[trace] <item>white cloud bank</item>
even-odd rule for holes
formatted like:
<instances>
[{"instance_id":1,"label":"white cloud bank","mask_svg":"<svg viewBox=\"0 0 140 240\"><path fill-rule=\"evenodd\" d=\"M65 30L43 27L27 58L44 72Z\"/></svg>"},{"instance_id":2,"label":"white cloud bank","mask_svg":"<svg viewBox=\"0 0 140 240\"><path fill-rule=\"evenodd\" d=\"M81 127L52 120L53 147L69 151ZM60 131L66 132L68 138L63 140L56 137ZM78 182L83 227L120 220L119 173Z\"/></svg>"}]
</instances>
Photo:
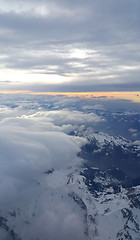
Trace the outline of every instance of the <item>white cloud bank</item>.
<instances>
[{"instance_id":1,"label":"white cloud bank","mask_svg":"<svg viewBox=\"0 0 140 240\"><path fill-rule=\"evenodd\" d=\"M50 97L42 98L35 96L30 97L25 95L21 99L19 96L1 95L0 116L0 208L0 216L7 219L6 225L16 233L23 240L54 240L58 239L65 240L84 240L88 237L85 234L86 228L84 220L85 213L69 194L75 190L73 184L68 184L69 180L71 174L75 173L79 176L80 167L83 161L78 155L83 145L87 143L86 138L69 135L72 131L81 131L87 127L104 121L105 120L93 113L86 113L76 110L70 110L69 105L76 105L75 100L56 97ZM9 232L4 231L0 225L0 237L3 237L3 240L7 240Z\"/></svg>"},{"instance_id":2,"label":"white cloud bank","mask_svg":"<svg viewBox=\"0 0 140 240\"><path fill-rule=\"evenodd\" d=\"M41 111L36 113L29 116L21 116L21 118L32 119L34 120L35 124L39 124L39 126L52 131L53 131L54 127L56 131L62 131L66 133L70 133L70 132L78 129L78 130L82 129L81 130L85 128L85 125L92 124L96 124L100 122L105 121L102 117L99 116L94 113L85 113L78 111L72 111L65 109L62 110L49 111L45 111L47 112Z\"/></svg>"},{"instance_id":3,"label":"white cloud bank","mask_svg":"<svg viewBox=\"0 0 140 240\"><path fill-rule=\"evenodd\" d=\"M48 239L50 240L61 239L71 239L78 240L85 239L84 228L83 214L80 208L68 195L68 186L67 188L68 175L72 172L77 170L82 161L77 155L83 145L87 143L87 139L67 135L63 130L64 126L70 127L75 122L76 124L83 123L88 115L77 112L71 113L67 111L37 113L33 115L28 115L18 116L14 116L10 117L10 110L6 118L1 115L0 128L0 201L0 215L8 219L6 224L18 234L22 239L35 240L44 240ZM89 121L98 120L95 115L89 114ZM5 117L6 110L3 113ZM2 238L5 240L6 236Z\"/></svg>"}]
</instances>

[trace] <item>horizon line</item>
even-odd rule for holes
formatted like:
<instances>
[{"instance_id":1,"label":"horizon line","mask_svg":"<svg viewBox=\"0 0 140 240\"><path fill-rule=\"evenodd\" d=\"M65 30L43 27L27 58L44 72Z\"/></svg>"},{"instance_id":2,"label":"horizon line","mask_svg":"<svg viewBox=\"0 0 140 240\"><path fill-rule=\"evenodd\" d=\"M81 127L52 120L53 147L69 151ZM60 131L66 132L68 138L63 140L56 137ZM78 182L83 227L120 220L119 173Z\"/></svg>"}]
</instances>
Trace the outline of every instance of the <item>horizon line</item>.
<instances>
[{"instance_id":1,"label":"horizon line","mask_svg":"<svg viewBox=\"0 0 140 240\"><path fill-rule=\"evenodd\" d=\"M41 92L25 90L12 90L10 91L0 91L0 94L19 94L36 95L43 95L58 96L74 97L78 97L84 99L92 99L97 98L111 100L116 99L129 100L133 102L140 103L140 91L103 91L93 92L95 91L85 92L50 92L44 91L46 92Z\"/></svg>"}]
</instances>

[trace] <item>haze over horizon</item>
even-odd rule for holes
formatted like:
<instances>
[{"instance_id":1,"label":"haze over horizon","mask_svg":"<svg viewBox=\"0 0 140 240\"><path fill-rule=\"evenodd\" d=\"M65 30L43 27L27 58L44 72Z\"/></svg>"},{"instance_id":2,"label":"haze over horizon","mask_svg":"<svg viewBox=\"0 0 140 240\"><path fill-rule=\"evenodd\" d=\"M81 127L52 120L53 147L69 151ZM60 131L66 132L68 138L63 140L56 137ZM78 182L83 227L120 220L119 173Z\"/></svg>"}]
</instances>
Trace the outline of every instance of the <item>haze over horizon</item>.
<instances>
[{"instance_id":1,"label":"haze over horizon","mask_svg":"<svg viewBox=\"0 0 140 240\"><path fill-rule=\"evenodd\" d=\"M140 2L137 0L121 0L93 1L87 0L86 2L82 0L71 1L69 0L43 0L39 1L33 0L12 0L1 0L0 15L0 80L1 90L19 90L71 92L96 91L140 91L140 45L139 41L140 37L139 25L140 19L139 11L140 7Z\"/></svg>"}]
</instances>

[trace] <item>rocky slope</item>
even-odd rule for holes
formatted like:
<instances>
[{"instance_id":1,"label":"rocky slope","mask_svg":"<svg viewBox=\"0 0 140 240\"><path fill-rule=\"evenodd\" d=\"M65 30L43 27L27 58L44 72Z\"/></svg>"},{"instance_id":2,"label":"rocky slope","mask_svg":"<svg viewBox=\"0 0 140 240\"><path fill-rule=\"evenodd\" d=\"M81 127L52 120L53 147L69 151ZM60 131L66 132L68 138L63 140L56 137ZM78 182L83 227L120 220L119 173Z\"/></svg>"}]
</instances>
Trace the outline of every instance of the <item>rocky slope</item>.
<instances>
[{"instance_id":1,"label":"rocky slope","mask_svg":"<svg viewBox=\"0 0 140 240\"><path fill-rule=\"evenodd\" d=\"M35 185L38 189L40 185L47 183L49 187L43 190L47 192L46 197L47 205L51 208L57 206L58 198L66 207L71 206L72 212L77 212L82 219L84 228L83 233L83 239L94 240L123 240L127 239L140 240L140 180L139 176L140 160L140 148L138 144L120 137L114 137L100 132L98 133L93 133L90 135L83 134L88 140L88 144L83 147L79 156L84 159L82 167L77 168L73 168L58 170L51 169L42 173L43 177L43 181L36 181ZM0 235L2 240L24 240L28 238L30 240L36 240L53 239L52 235L47 237L35 234L31 234L31 230L35 227L36 221L38 217L38 208L40 208L40 204L39 199L42 197L38 195L31 204L32 207L21 205L14 209L1 209L0 214ZM59 238L54 237L54 240ZM74 240L79 239L75 237Z\"/></svg>"}]
</instances>

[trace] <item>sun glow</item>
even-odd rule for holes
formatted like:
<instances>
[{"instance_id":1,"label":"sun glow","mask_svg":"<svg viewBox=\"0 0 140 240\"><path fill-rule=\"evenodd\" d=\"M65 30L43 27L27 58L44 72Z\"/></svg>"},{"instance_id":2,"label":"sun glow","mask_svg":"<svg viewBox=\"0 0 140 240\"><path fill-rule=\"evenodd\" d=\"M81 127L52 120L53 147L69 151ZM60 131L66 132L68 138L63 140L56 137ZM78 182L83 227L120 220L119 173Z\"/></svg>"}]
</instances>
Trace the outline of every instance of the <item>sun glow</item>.
<instances>
[{"instance_id":1,"label":"sun glow","mask_svg":"<svg viewBox=\"0 0 140 240\"><path fill-rule=\"evenodd\" d=\"M7 94L21 94L38 95L45 95L56 96L61 95L59 96L74 97L78 97L84 99L94 99L99 98L103 100L114 100L116 99L129 100L133 102L140 103L140 91L128 92L37 92L17 90L18 91L0 91L0 93Z\"/></svg>"},{"instance_id":2,"label":"sun glow","mask_svg":"<svg viewBox=\"0 0 140 240\"><path fill-rule=\"evenodd\" d=\"M70 57L75 58L83 59L87 57L87 54L85 50L81 49L73 49L71 55L70 53Z\"/></svg>"},{"instance_id":3,"label":"sun glow","mask_svg":"<svg viewBox=\"0 0 140 240\"><path fill-rule=\"evenodd\" d=\"M140 92L56 92L45 92L39 93L35 92L33 93L29 93L32 94L51 95L55 96L56 95L63 95L68 97L72 97L87 98L97 98L110 100L117 99L129 100L131 101L140 103Z\"/></svg>"}]
</instances>

